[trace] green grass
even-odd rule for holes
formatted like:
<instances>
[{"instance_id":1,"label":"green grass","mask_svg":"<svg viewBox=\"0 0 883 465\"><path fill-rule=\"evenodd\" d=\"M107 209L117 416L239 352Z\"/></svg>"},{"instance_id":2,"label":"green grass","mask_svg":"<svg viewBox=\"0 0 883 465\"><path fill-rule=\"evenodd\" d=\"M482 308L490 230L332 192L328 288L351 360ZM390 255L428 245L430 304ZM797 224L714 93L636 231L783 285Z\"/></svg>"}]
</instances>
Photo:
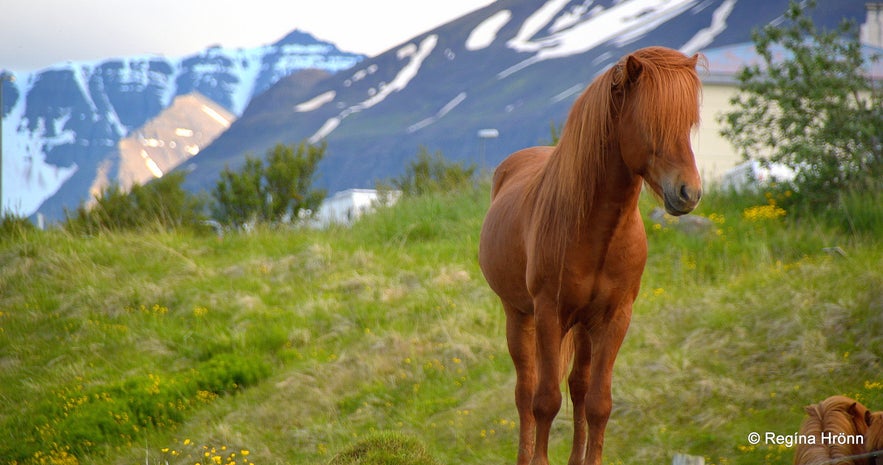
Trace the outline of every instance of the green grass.
<instances>
[{"instance_id":1,"label":"green grass","mask_svg":"<svg viewBox=\"0 0 883 465\"><path fill-rule=\"evenodd\" d=\"M186 232L110 233L89 237L17 227L0 240L0 464L229 464L514 463L517 415L513 401L514 375L505 347L504 320L498 301L485 284L476 262L478 234L488 198L486 185L474 191L406 199L349 227L321 231L265 228L220 239ZM874 409L883 409L883 384L879 357L883 350L883 253L879 193L848 199L846 225L830 212L817 217L744 214L752 207L768 205L770 200L710 193L696 213L712 219L713 230L695 237L647 223L650 254L633 322L617 362L614 381L614 411L607 432L605 463L669 463L676 452L701 455L714 464L791 463L793 451L779 446L747 443L748 432L795 433L805 405L835 394L851 395ZM569 451L571 413L565 405L553 428L552 461L563 464ZM822 251L835 245L847 253L845 257ZM656 203L646 198L641 207L646 214Z\"/></svg>"}]
</instances>

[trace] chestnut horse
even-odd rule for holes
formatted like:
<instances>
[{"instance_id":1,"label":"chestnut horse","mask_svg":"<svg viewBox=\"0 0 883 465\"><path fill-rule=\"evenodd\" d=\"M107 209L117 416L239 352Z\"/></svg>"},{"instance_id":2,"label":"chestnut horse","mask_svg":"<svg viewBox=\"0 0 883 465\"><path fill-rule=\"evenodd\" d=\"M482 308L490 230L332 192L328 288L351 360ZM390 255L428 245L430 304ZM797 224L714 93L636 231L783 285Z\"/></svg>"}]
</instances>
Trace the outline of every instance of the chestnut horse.
<instances>
[{"instance_id":1,"label":"chestnut horse","mask_svg":"<svg viewBox=\"0 0 883 465\"><path fill-rule=\"evenodd\" d=\"M876 423L875 428L880 429L880 416L871 412L859 402L844 396L836 395L827 398L817 404L809 405L804 408L807 415L801 423L799 434L803 437L814 437L812 444L798 443L795 448L794 465L838 464L843 465L868 465L869 461L866 452L874 449L866 447L870 441L866 441L862 444L827 442L823 439L823 434L839 435L844 434L852 438L860 435L864 437L872 436L867 434L872 423Z\"/></svg>"},{"instance_id":2,"label":"chestnut horse","mask_svg":"<svg viewBox=\"0 0 883 465\"><path fill-rule=\"evenodd\" d=\"M663 199L666 210L673 215L687 214L696 206L701 195L701 184L690 142L690 132L699 122L700 83L696 70L699 55L688 57L678 51L652 46L630 54L594 80L573 105L556 147L531 147L512 154L498 166L493 176L492 201L481 231L479 261L486 280L502 302L506 315L508 348L516 369L515 399L520 421L518 464L546 465L550 427L560 408L562 396L560 386L569 360L575 362L568 380L574 414L574 433L570 464L600 464L605 429L611 410L611 380L614 361L627 329L647 255L646 235L637 205L644 181Z\"/></svg>"}]
</instances>

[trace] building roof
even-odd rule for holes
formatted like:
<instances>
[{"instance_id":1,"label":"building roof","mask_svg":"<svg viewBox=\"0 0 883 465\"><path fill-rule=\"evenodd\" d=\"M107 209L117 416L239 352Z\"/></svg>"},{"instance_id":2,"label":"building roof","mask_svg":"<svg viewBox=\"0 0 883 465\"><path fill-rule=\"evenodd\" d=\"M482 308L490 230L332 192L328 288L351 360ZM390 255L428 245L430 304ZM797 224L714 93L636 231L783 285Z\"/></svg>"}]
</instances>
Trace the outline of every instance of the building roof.
<instances>
[{"instance_id":1,"label":"building roof","mask_svg":"<svg viewBox=\"0 0 883 465\"><path fill-rule=\"evenodd\" d=\"M737 76L740 70L746 66L763 64L763 60L757 52L753 42L747 42L738 44L706 50L702 52L708 61L708 73L702 76L704 82L714 84L734 84L738 82ZM868 66L869 74L874 81L883 81L883 48L862 44L862 53ZM773 46L773 56L779 59L783 59L789 54L782 46Z\"/></svg>"}]
</instances>

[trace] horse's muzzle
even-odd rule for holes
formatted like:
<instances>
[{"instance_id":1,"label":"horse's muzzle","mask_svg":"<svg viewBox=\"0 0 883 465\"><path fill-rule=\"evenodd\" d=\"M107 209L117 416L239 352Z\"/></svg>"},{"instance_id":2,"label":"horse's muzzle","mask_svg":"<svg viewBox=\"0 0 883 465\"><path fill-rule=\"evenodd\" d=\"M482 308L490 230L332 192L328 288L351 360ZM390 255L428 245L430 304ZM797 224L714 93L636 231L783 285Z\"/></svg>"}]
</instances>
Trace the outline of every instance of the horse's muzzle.
<instances>
[{"instance_id":1,"label":"horse's muzzle","mask_svg":"<svg viewBox=\"0 0 883 465\"><path fill-rule=\"evenodd\" d=\"M702 191L701 187L692 187L685 184L680 184L680 186L674 189L664 189L664 194L663 196L665 209L668 214L675 216L680 216L691 212L697 206L702 195Z\"/></svg>"}]
</instances>

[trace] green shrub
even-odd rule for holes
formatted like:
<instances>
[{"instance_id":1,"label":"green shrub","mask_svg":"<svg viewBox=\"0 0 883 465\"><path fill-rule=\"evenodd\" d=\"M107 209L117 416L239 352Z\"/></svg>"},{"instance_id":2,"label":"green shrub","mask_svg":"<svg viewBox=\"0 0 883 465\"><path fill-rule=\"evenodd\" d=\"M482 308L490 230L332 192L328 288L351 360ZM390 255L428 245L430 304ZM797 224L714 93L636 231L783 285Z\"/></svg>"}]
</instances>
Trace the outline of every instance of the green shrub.
<instances>
[{"instance_id":1,"label":"green shrub","mask_svg":"<svg viewBox=\"0 0 883 465\"><path fill-rule=\"evenodd\" d=\"M879 189L883 173L883 147L880 129L883 125L883 93L864 72L867 65L854 23L844 22L834 31L819 30L814 25L804 3L791 0L783 25L769 25L753 34L755 46L763 62L743 69L739 76L740 91L731 101L734 109L722 117L722 134L733 143L746 159L757 159L763 164L780 163L794 170L797 178L780 188L793 191L788 203L824 207L838 204L841 196L852 190Z\"/></svg>"},{"instance_id":2,"label":"green shrub","mask_svg":"<svg viewBox=\"0 0 883 465\"><path fill-rule=\"evenodd\" d=\"M73 214L66 212L67 217L63 225L67 231L84 234L94 234L105 231L139 230L152 227L169 230L181 227L198 228L204 219L202 212L203 204L198 198L181 188L186 175L181 172L174 172L145 185L134 185L129 192L125 192L119 185L112 185L106 188L91 207L81 204Z\"/></svg>"},{"instance_id":3,"label":"green shrub","mask_svg":"<svg viewBox=\"0 0 883 465\"><path fill-rule=\"evenodd\" d=\"M409 163L404 174L390 181L393 188L401 191L404 196L417 196L432 192L450 192L472 187L473 179L476 169L475 165L464 166L462 162L452 162L447 160L439 150L431 157L425 147L421 147L416 159Z\"/></svg>"},{"instance_id":4,"label":"green shrub","mask_svg":"<svg viewBox=\"0 0 883 465\"><path fill-rule=\"evenodd\" d=\"M227 167L221 174L212 195L215 201L213 208L214 217L221 223L240 226L250 222L277 222L299 217L304 211L316 211L326 195L325 190L313 189L314 176L319 163L325 154L326 144L312 145L302 143L296 147L278 144L268 152L264 161L248 155L242 168L237 172Z\"/></svg>"}]
</instances>

